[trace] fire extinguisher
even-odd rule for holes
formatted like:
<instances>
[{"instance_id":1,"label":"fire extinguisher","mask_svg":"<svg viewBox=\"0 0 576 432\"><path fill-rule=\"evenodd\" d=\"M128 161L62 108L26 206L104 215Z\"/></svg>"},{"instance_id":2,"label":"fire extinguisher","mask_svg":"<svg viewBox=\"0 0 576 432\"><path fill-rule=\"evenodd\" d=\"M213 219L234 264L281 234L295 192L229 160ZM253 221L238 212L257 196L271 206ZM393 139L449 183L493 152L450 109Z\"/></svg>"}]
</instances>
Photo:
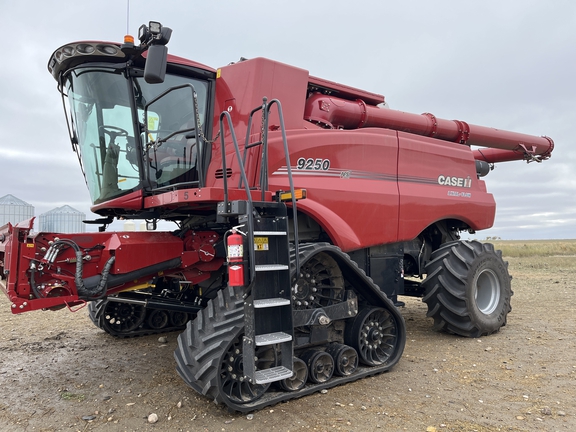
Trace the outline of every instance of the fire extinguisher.
<instances>
[{"instance_id":1,"label":"fire extinguisher","mask_svg":"<svg viewBox=\"0 0 576 432\"><path fill-rule=\"evenodd\" d=\"M232 229L230 234L227 239L228 274L229 278L229 286L244 286L244 279L243 250L243 240L242 235L238 233L235 229Z\"/></svg>"}]
</instances>

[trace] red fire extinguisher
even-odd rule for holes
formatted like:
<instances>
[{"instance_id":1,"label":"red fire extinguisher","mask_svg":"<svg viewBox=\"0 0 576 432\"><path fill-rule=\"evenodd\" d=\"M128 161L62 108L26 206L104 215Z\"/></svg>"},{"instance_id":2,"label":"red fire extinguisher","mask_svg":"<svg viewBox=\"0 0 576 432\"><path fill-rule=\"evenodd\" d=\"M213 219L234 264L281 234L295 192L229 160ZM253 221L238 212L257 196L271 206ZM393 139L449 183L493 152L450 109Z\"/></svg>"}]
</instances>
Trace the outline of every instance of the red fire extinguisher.
<instances>
[{"instance_id":1,"label":"red fire extinguisher","mask_svg":"<svg viewBox=\"0 0 576 432\"><path fill-rule=\"evenodd\" d=\"M243 258L243 240L242 235L238 233L235 229L232 229L232 233L227 237L227 248L228 264L229 286L244 286L244 265L242 264Z\"/></svg>"}]
</instances>

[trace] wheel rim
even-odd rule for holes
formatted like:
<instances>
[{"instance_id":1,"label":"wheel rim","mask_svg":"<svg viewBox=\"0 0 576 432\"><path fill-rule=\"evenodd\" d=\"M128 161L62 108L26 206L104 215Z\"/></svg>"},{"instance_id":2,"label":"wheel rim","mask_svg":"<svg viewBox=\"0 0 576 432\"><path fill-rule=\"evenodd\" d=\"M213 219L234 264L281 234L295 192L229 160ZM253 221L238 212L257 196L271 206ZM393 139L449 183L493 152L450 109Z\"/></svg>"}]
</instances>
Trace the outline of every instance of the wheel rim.
<instances>
[{"instance_id":1,"label":"wheel rim","mask_svg":"<svg viewBox=\"0 0 576 432\"><path fill-rule=\"evenodd\" d=\"M474 280L475 300L477 308L484 314L488 315L494 312L497 308L500 298L500 283L496 273L489 269L486 269L477 274Z\"/></svg>"},{"instance_id":2,"label":"wheel rim","mask_svg":"<svg viewBox=\"0 0 576 432\"><path fill-rule=\"evenodd\" d=\"M106 306L104 313L104 325L115 331L122 332L129 332L138 328L144 321L146 312L145 307L138 305L109 301Z\"/></svg>"},{"instance_id":3,"label":"wheel rim","mask_svg":"<svg viewBox=\"0 0 576 432\"><path fill-rule=\"evenodd\" d=\"M319 253L301 266L299 278L293 292L293 307L298 310L329 306L341 302L344 292L344 281L341 270L335 260L325 253Z\"/></svg>"},{"instance_id":4,"label":"wheel rim","mask_svg":"<svg viewBox=\"0 0 576 432\"><path fill-rule=\"evenodd\" d=\"M375 366L383 364L387 362L394 352L397 343L398 333L397 327L393 316L386 310L382 308L372 308L370 309L365 309L357 315L347 336L347 343L356 348L360 359L363 363L371 366Z\"/></svg>"},{"instance_id":5,"label":"wheel rim","mask_svg":"<svg viewBox=\"0 0 576 432\"><path fill-rule=\"evenodd\" d=\"M242 344L242 333L232 343L230 347L224 356L221 365L220 375L221 391L226 397L234 403L243 404L252 402L260 398L269 388L270 384L253 384L244 379ZM259 347L256 351L256 369L266 369L272 367L276 364L276 357L274 349L270 347Z\"/></svg>"}]
</instances>

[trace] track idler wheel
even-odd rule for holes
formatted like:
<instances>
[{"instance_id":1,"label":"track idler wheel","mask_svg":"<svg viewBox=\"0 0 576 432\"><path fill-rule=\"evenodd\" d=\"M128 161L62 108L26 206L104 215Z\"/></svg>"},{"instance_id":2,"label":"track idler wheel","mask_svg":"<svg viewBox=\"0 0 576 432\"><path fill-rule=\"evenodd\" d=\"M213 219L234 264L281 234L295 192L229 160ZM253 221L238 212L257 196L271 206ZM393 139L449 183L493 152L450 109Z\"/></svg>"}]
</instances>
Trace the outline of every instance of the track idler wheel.
<instances>
[{"instance_id":1,"label":"track idler wheel","mask_svg":"<svg viewBox=\"0 0 576 432\"><path fill-rule=\"evenodd\" d=\"M170 322L172 326L177 327L185 326L189 319L188 313L184 312L177 311L174 311L170 312Z\"/></svg>"},{"instance_id":2,"label":"track idler wheel","mask_svg":"<svg viewBox=\"0 0 576 432\"><path fill-rule=\"evenodd\" d=\"M398 335L398 330L394 319L390 312L382 308L373 307L364 309L354 318L351 324L348 324L345 333L345 339L346 343L355 348L359 355L361 362L369 366L376 366L385 364L394 353L396 347Z\"/></svg>"},{"instance_id":3,"label":"track idler wheel","mask_svg":"<svg viewBox=\"0 0 576 432\"><path fill-rule=\"evenodd\" d=\"M355 372L358 366L359 359L357 351L353 348L346 345L334 343L329 346L326 351L329 354L333 357L335 366L334 370L334 374L338 376L348 376Z\"/></svg>"},{"instance_id":4,"label":"track idler wheel","mask_svg":"<svg viewBox=\"0 0 576 432\"><path fill-rule=\"evenodd\" d=\"M311 349L307 351L302 355L302 359L308 367L309 372L308 376L309 380L313 383L319 384L327 382L332 377L334 370L334 360L331 355L324 351Z\"/></svg>"},{"instance_id":5,"label":"track idler wheel","mask_svg":"<svg viewBox=\"0 0 576 432\"><path fill-rule=\"evenodd\" d=\"M308 377L308 366L302 359L295 357L293 360L293 373L294 371L293 377L282 380L279 384L282 390L287 391L296 391L302 389L305 385L307 381Z\"/></svg>"},{"instance_id":6,"label":"track idler wheel","mask_svg":"<svg viewBox=\"0 0 576 432\"><path fill-rule=\"evenodd\" d=\"M159 330L167 326L169 322L169 315L167 311L158 309L155 309L150 312L148 316L146 321L149 327L155 330Z\"/></svg>"}]
</instances>

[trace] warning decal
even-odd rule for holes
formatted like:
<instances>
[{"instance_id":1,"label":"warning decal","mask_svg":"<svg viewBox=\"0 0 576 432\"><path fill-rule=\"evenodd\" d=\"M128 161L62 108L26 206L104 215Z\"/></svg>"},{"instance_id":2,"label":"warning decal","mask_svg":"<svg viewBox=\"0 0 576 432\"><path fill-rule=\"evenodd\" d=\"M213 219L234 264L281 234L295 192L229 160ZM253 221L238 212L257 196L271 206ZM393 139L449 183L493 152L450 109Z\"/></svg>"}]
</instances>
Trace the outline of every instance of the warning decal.
<instances>
[{"instance_id":1,"label":"warning decal","mask_svg":"<svg viewBox=\"0 0 576 432\"><path fill-rule=\"evenodd\" d=\"M254 237L254 247L256 251L265 251L269 250L269 244L268 237Z\"/></svg>"}]
</instances>

